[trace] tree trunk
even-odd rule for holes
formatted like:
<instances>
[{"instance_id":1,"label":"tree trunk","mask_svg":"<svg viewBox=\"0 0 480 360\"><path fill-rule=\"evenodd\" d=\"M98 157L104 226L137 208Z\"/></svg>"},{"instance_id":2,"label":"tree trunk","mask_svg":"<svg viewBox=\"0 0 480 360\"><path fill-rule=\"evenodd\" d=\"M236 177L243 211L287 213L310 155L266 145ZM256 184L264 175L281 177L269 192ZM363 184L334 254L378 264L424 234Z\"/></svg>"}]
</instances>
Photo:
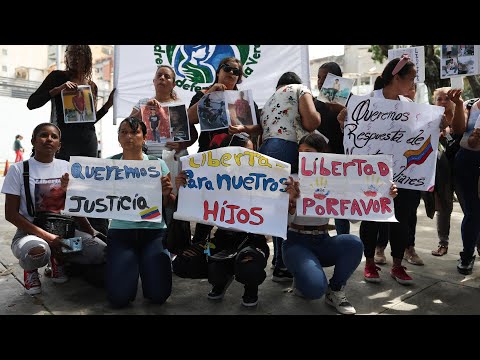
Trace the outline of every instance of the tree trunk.
<instances>
[{"instance_id":1,"label":"tree trunk","mask_svg":"<svg viewBox=\"0 0 480 360\"><path fill-rule=\"evenodd\" d=\"M425 45L425 84L428 89L429 99L430 101L434 90L438 88L443 87L450 86L450 82L449 79L440 79L440 58L435 55L434 45Z\"/></svg>"},{"instance_id":2,"label":"tree trunk","mask_svg":"<svg viewBox=\"0 0 480 360\"><path fill-rule=\"evenodd\" d=\"M467 76L466 78L468 81L472 91L474 97L480 97L480 83L477 76Z\"/></svg>"}]
</instances>

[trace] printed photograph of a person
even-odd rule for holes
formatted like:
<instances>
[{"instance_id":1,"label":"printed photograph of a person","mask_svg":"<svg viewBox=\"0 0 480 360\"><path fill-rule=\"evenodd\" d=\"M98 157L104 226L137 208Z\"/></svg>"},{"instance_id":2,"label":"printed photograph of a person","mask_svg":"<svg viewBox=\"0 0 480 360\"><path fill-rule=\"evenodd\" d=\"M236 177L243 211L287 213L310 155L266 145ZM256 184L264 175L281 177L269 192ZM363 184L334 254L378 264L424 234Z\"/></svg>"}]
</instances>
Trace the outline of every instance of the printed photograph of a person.
<instances>
[{"instance_id":1,"label":"printed photograph of a person","mask_svg":"<svg viewBox=\"0 0 480 360\"><path fill-rule=\"evenodd\" d=\"M226 90L228 91L224 91L225 95L225 101L228 105L228 113L230 120L230 125L256 125L257 123L254 106L252 93L251 90L235 91Z\"/></svg>"},{"instance_id":2,"label":"printed photograph of a person","mask_svg":"<svg viewBox=\"0 0 480 360\"><path fill-rule=\"evenodd\" d=\"M199 120L201 131L211 131L219 129L228 128L229 124L225 104L224 91L214 91L214 92L207 94L199 101L198 106L197 112Z\"/></svg>"},{"instance_id":3,"label":"printed photograph of a person","mask_svg":"<svg viewBox=\"0 0 480 360\"><path fill-rule=\"evenodd\" d=\"M319 92L318 100L327 103L337 103L343 105L345 105L349 97L355 80L341 77L328 73L322 86Z\"/></svg>"},{"instance_id":4,"label":"printed photograph of a person","mask_svg":"<svg viewBox=\"0 0 480 360\"><path fill-rule=\"evenodd\" d=\"M441 74L441 78L444 78L458 75L458 66L457 59L455 58L449 58L447 59L441 59L441 70L442 68Z\"/></svg>"},{"instance_id":5,"label":"printed photograph of a person","mask_svg":"<svg viewBox=\"0 0 480 360\"><path fill-rule=\"evenodd\" d=\"M461 75L471 75L475 74L475 57L473 56L460 56L462 57L458 57L458 74Z\"/></svg>"},{"instance_id":6,"label":"printed photograph of a person","mask_svg":"<svg viewBox=\"0 0 480 360\"><path fill-rule=\"evenodd\" d=\"M63 107L65 120L65 123L76 122L96 122L96 113L92 110L94 107L93 96L89 85L82 85L77 87L77 89L67 90L68 89L62 90L61 94Z\"/></svg>"},{"instance_id":7,"label":"printed photograph of a person","mask_svg":"<svg viewBox=\"0 0 480 360\"><path fill-rule=\"evenodd\" d=\"M457 57L458 55L458 53L459 45L442 45L442 59L452 58L453 57Z\"/></svg>"},{"instance_id":8,"label":"printed photograph of a person","mask_svg":"<svg viewBox=\"0 0 480 360\"><path fill-rule=\"evenodd\" d=\"M142 120L145 124L147 129L146 143L156 143L165 142L170 136L170 127L169 118L168 107L155 106L145 105L141 105L141 112Z\"/></svg>"},{"instance_id":9,"label":"printed photograph of a person","mask_svg":"<svg viewBox=\"0 0 480 360\"><path fill-rule=\"evenodd\" d=\"M171 136L173 137L173 141L176 142L190 141L190 134L189 123L187 115L187 111L185 105L180 105L174 106L169 107L170 128Z\"/></svg>"}]
</instances>

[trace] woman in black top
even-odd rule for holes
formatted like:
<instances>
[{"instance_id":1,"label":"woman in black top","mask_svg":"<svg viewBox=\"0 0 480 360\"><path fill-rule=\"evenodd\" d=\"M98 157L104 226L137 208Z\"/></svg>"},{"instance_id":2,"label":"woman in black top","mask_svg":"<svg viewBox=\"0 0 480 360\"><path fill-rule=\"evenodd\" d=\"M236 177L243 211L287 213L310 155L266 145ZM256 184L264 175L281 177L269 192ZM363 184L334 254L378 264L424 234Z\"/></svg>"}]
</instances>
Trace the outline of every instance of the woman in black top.
<instances>
[{"instance_id":1,"label":"woman in black top","mask_svg":"<svg viewBox=\"0 0 480 360\"><path fill-rule=\"evenodd\" d=\"M197 114L198 103L204 95L215 91L234 90L238 90L237 84L241 83L243 72L243 66L240 60L233 57L228 57L223 59L222 59L216 71L216 77L213 85L206 89L197 92L192 99L188 111L189 120L191 125L199 123L198 112ZM211 131L201 131L199 138L199 148L198 152L202 152L208 150L211 141L216 134L225 133L235 134L236 133L245 132L251 135L258 135L261 131L261 127L258 125L230 125L228 129L222 129ZM256 113L258 119L258 106L254 103Z\"/></svg>"},{"instance_id":2,"label":"woman in black top","mask_svg":"<svg viewBox=\"0 0 480 360\"><path fill-rule=\"evenodd\" d=\"M61 95L61 91L65 89L77 89L77 85L90 85L96 108L98 89L96 84L91 80L92 76L92 54L89 45L67 45L65 53L65 58L66 70L63 71L59 70L52 71L45 79L38 89L28 98L27 107L31 110L41 107L51 100L52 111L51 112L51 121L61 129L62 133L62 147L55 157L69 161L70 156L80 156L97 157L97 148L98 144L95 130L94 123L65 124ZM114 89L110 94L108 100L100 110L96 112L96 121L100 120L108 111L113 104L113 99Z\"/></svg>"}]
</instances>

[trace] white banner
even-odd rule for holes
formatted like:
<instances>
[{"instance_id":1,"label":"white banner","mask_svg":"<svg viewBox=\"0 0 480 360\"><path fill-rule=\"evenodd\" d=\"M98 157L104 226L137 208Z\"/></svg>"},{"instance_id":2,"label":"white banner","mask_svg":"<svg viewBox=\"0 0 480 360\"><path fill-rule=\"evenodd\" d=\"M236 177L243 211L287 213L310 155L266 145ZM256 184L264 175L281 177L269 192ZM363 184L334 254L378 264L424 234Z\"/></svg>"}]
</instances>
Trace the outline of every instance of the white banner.
<instances>
[{"instance_id":1,"label":"white banner","mask_svg":"<svg viewBox=\"0 0 480 360\"><path fill-rule=\"evenodd\" d=\"M346 154L392 154L394 174L393 180L399 188L429 191L433 189L435 179L436 157L438 149L439 133L439 127L444 111L444 107L409 102L381 99L370 97L352 95L347 106L348 115L344 131L344 145Z\"/></svg>"},{"instance_id":2,"label":"white banner","mask_svg":"<svg viewBox=\"0 0 480 360\"><path fill-rule=\"evenodd\" d=\"M176 73L176 85L175 90L184 104L188 107L195 92L212 84L215 78L215 71L223 58L233 56L242 61L244 74L242 83L238 85L239 89L252 89L254 100L261 109L267 99L274 93L278 79L284 72L292 71L298 74L306 86L310 87L308 45L115 45L115 61L114 84L116 91L114 105L114 120L118 117L127 117L131 112L134 105L142 98L152 98L155 93L153 83L153 79L158 66L164 64L172 66Z\"/></svg>"},{"instance_id":3,"label":"white banner","mask_svg":"<svg viewBox=\"0 0 480 360\"><path fill-rule=\"evenodd\" d=\"M285 191L284 183L288 179L291 169L289 164L242 147L226 147L187 156L181 157L182 169L186 171L188 176L187 186L179 189L179 198L177 210L174 214L174 218L183 220L192 221L259 234L276 236L286 238L288 215L288 195Z\"/></svg>"},{"instance_id":4,"label":"white banner","mask_svg":"<svg viewBox=\"0 0 480 360\"><path fill-rule=\"evenodd\" d=\"M300 152L299 157L299 165L300 197L297 201L297 214L301 216L322 217L331 217L341 219L379 221L395 221L393 198L389 195L392 178L392 155L344 155L306 152Z\"/></svg>"},{"instance_id":5,"label":"white banner","mask_svg":"<svg viewBox=\"0 0 480 360\"><path fill-rule=\"evenodd\" d=\"M65 205L65 209L62 213L74 216L83 216L97 218L104 218L133 221L143 221L162 222L162 202L161 169L160 162L155 160L117 160L72 156L70 160L70 173Z\"/></svg>"}]
</instances>

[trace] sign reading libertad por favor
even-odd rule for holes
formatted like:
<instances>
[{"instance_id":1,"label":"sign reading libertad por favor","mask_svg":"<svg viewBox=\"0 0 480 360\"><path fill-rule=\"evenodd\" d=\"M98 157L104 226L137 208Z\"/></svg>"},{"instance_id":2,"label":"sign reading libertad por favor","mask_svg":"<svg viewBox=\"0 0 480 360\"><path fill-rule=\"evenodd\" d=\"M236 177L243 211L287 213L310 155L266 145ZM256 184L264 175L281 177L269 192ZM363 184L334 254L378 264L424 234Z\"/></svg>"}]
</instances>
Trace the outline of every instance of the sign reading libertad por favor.
<instances>
[{"instance_id":1,"label":"sign reading libertad por favor","mask_svg":"<svg viewBox=\"0 0 480 360\"><path fill-rule=\"evenodd\" d=\"M320 153L300 152L299 157L299 165L300 197L297 201L297 214L304 216L341 218L355 220L386 221L395 221L393 198L389 195L392 178L392 155L344 155Z\"/></svg>"}]
</instances>

